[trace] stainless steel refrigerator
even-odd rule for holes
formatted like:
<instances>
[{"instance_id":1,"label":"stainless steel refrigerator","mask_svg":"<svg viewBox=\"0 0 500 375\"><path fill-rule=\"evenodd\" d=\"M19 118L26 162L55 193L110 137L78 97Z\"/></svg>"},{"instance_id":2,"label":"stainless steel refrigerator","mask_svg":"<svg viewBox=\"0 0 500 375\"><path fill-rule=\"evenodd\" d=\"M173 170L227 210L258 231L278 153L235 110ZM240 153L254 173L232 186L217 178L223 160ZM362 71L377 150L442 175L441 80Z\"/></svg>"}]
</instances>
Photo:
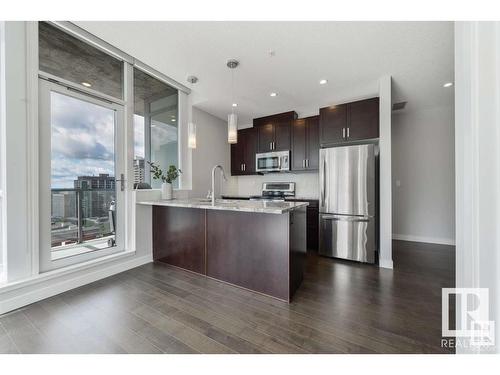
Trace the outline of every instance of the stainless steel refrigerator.
<instances>
[{"instance_id":1,"label":"stainless steel refrigerator","mask_svg":"<svg viewBox=\"0 0 500 375\"><path fill-rule=\"evenodd\" d=\"M372 144L345 146L321 149L320 154L320 230L319 253L322 255L369 263L374 263L377 249L376 227L377 223L377 188L376 146Z\"/></svg>"}]
</instances>

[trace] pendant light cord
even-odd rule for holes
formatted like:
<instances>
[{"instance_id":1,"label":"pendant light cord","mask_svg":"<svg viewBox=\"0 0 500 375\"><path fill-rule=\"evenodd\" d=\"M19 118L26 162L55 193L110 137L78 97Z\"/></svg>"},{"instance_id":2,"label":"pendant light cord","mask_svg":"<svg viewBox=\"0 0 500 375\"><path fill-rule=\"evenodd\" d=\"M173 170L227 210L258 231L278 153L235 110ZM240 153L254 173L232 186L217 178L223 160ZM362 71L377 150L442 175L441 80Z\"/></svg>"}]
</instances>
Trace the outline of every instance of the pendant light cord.
<instances>
[{"instance_id":1,"label":"pendant light cord","mask_svg":"<svg viewBox=\"0 0 500 375\"><path fill-rule=\"evenodd\" d=\"M231 89L232 95L231 102L232 100L231 106L232 110L232 114L234 114L234 105L233 107L234 101L234 68L232 68L231 71L231 76L232 74L231 81Z\"/></svg>"}]
</instances>

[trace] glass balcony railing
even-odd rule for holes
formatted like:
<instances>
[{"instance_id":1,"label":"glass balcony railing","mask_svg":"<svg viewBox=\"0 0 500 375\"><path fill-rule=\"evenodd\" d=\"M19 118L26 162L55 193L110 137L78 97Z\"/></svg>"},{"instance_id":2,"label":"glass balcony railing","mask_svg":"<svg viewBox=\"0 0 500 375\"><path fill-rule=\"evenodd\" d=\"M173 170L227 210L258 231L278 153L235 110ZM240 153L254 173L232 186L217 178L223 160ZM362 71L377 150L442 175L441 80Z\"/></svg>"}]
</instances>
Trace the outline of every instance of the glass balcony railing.
<instances>
[{"instance_id":1,"label":"glass balcony railing","mask_svg":"<svg viewBox=\"0 0 500 375\"><path fill-rule=\"evenodd\" d=\"M66 247L89 242L98 239L107 240L107 246L114 246L115 222L116 218L115 213L115 199L116 195L114 189L91 189L87 190L79 189L51 189L51 243L53 251Z\"/></svg>"}]
</instances>

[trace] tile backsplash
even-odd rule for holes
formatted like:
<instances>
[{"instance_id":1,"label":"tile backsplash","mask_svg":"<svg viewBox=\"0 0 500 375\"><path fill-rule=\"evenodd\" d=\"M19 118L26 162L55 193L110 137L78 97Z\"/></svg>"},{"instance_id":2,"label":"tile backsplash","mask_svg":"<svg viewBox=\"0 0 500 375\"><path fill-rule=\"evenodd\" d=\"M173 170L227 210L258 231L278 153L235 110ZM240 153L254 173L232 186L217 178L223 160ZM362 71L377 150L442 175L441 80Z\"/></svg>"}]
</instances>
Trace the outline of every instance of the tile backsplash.
<instances>
[{"instance_id":1,"label":"tile backsplash","mask_svg":"<svg viewBox=\"0 0 500 375\"><path fill-rule=\"evenodd\" d=\"M231 177L225 187L224 192L227 195L239 195L243 196L256 195L260 195L262 191L262 182L296 182L296 196L302 198L318 199L319 195L319 174L312 172L310 173L302 173L298 174L292 173L276 173L252 176L237 176Z\"/></svg>"}]
</instances>

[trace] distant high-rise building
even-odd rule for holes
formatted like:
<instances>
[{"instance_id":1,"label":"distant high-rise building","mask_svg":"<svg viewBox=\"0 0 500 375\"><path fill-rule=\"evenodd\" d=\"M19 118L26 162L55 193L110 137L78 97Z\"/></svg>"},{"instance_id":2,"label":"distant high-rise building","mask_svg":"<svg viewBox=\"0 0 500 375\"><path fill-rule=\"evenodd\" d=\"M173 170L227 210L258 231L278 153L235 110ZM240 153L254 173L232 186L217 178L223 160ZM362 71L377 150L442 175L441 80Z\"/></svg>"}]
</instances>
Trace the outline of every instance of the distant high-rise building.
<instances>
[{"instance_id":1,"label":"distant high-rise building","mask_svg":"<svg viewBox=\"0 0 500 375\"><path fill-rule=\"evenodd\" d=\"M66 191L66 192L62 191L60 192L56 192L52 194L52 217L67 218L72 218L76 217L76 195L74 192Z\"/></svg>"},{"instance_id":2,"label":"distant high-rise building","mask_svg":"<svg viewBox=\"0 0 500 375\"><path fill-rule=\"evenodd\" d=\"M78 176L76 180L74 180L74 188L82 190L80 193L81 194L82 218L107 217L110 205L115 198L115 178L106 174L100 174L97 176Z\"/></svg>"},{"instance_id":3,"label":"distant high-rise building","mask_svg":"<svg viewBox=\"0 0 500 375\"><path fill-rule=\"evenodd\" d=\"M65 205L64 199L65 201L65 195L62 193L55 193L53 194L52 195L52 217L65 217L64 207Z\"/></svg>"},{"instance_id":4,"label":"distant high-rise building","mask_svg":"<svg viewBox=\"0 0 500 375\"><path fill-rule=\"evenodd\" d=\"M145 181L145 161L142 157L137 157L134 161L133 165L134 169L134 183L141 183Z\"/></svg>"},{"instance_id":5,"label":"distant high-rise building","mask_svg":"<svg viewBox=\"0 0 500 375\"><path fill-rule=\"evenodd\" d=\"M97 176L78 176L76 181L74 179L74 189L91 190L96 190L94 189L103 190L115 190L115 179L113 176L109 176L109 174L100 174Z\"/></svg>"}]
</instances>

